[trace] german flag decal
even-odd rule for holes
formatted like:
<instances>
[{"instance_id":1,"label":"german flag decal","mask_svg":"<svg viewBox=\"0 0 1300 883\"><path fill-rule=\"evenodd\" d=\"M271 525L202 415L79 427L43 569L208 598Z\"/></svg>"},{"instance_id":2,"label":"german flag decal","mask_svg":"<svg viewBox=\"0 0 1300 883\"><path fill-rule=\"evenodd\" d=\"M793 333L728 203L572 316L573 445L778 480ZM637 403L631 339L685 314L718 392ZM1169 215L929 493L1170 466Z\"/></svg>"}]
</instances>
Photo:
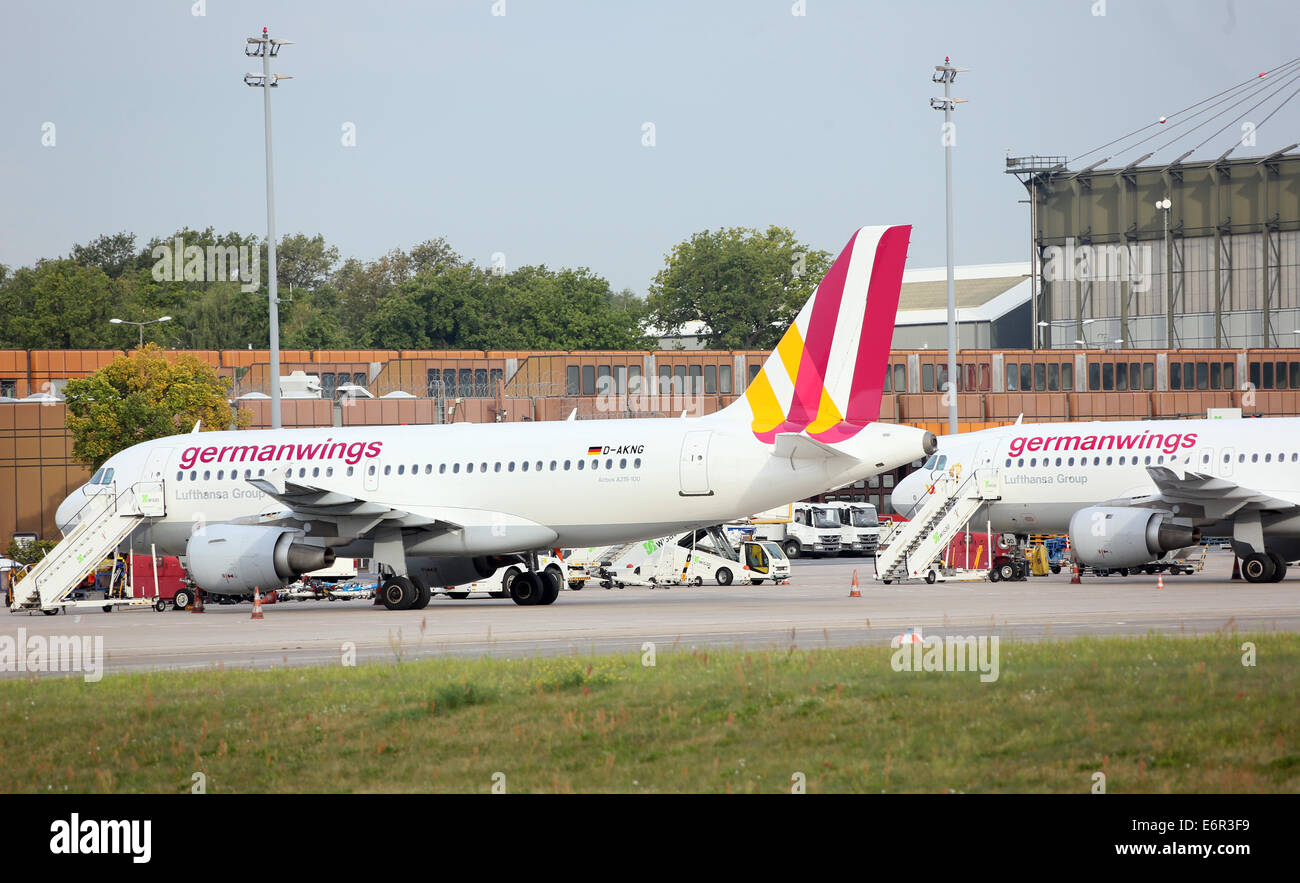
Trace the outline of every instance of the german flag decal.
<instances>
[{"instance_id":1,"label":"german flag decal","mask_svg":"<svg viewBox=\"0 0 1300 883\"><path fill-rule=\"evenodd\" d=\"M588 455L599 455L602 453L603 447L599 445L595 446L590 446L588 450Z\"/></svg>"}]
</instances>

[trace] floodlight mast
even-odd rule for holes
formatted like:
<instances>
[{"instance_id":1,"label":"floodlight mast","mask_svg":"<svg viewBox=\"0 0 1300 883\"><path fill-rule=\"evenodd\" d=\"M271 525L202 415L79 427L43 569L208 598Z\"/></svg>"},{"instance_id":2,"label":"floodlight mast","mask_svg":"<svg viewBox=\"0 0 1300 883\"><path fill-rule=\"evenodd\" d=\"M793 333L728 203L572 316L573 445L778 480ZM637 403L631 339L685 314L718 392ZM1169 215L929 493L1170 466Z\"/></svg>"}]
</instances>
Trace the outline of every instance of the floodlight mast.
<instances>
[{"instance_id":1,"label":"floodlight mast","mask_svg":"<svg viewBox=\"0 0 1300 883\"><path fill-rule=\"evenodd\" d=\"M955 80L957 73L968 70L951 65L949 57L945 57L943 65L935 65L931 82L944 85L944 98L930 98L931 108L944 111L945 184L946 202L946 266L948 369L948 414L949 434L958 434L958 406L956 393L958 380L956 363L957 335L955 296L952 191L952 159L953 133L951 121L951 114L957 103L965 103L965 99L951 97L951 85Z\"/></svg>"},{"instance_id":2,"label":"floodlight mast","mask_svg":"<svg viewBox=\"0 0 1300 883\"><path fill-rule=\"evenodd\" d=\"M244 81L248 86L262 88L264 97L268 268L270 374L271 384L271 425L275 430L282 427L277 277L272 142L272 132L270 90L278 86L278 80L291 77L278 74L271 76L270 59L277 56L282 45L291 45L290 41L272 39L264 26L261 36L248 38L245 47L245 56L262 58L263 70L261 74L245 74Z\"/></svg>"}]
</instances>

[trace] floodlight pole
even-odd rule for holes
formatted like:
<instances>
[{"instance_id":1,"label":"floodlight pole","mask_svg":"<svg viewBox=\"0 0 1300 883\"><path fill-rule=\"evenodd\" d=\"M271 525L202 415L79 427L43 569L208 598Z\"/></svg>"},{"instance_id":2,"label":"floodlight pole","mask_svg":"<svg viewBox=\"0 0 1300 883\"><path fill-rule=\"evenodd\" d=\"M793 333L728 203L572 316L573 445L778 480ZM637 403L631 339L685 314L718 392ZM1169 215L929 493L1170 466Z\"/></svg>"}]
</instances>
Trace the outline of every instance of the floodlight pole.
<instances>
[{"instance_id":1,"label":"floodlight pole","mask_svg":"<svg viewBox=\"0 0 1300 883\"><path fill-rule=\"evenodd\" d=\"M946 279L947 313L948 379L948 433L955 435L958 431L958 406L956 393L958 380L956 360L957 344L957 328L955 298L952 190L952 148L954 139L950 115L956 103L965 99L952 99L950 87L958 72L966 70L952 66L949 58L945 57L944 64L935 66L932 82L944 84L944 97L940 99L931 98L931 108L944 110L945 184L946 214L946 252L947 274Z\"/></svg>"},{"instance_id":2,"label":"floodlight pole","mask_svg":"<svg viewBox=\"0 0 1300 883\"><path fill-rule=\"evenodd\" d=\"M245 83L250 86L263 88L264 99L267 222L270 377L271 381L271 425L274 430L282 427L281 404L277 272L272 145L272 130L270 89L276 87L282 75L272 76L269 62L288 41L272 40L264 27L261 37L248 38L245 51L249 57L261 56L264 69L260 78L251 74L245 76Z\"/></svg>"}]
</instances>

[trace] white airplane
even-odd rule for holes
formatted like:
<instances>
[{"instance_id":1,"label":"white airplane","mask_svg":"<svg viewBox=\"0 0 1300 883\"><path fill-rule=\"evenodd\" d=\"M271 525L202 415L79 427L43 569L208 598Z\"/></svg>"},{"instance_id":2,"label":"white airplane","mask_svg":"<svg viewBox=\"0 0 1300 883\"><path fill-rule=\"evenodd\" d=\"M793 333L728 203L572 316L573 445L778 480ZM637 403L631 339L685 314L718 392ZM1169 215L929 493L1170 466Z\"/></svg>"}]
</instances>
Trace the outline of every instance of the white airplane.
<instances>
[{"instance_id":1,"label":"white airplane","mask_svg":"<svg viewBox=\"0 0 1300 883\"><path fill-rule=\"evenodd\" d=\"M718 413L699 418L288 429L179 435L139 444L115 455L60 506L55 519L67 535L89 495L147 486L163 494L162 510L136 528L135 540L185 558L190 578L207 591L230 595L278 586L331 563L335 555L372 558L384 577L380 596L391 610L426 606L431 588L479 581L501 566L522 561L529 570L511 589L517 604L550 604L561 588L537 572L536 552L557 547L591 547L661 536L731 520L896 467L935 451L936 436L921 429L878 422L882 387L910 233L910 226L865 227L856 232L741 398Z\"/></svg>"},{"instance_id":2,"label":"white airplane","mask_svg":"<svg viewBox=\"0 0 1300 883\"><path fill-rule=\"evenodd\" d=\"M1069 534L1072 552L1081 563L1113 569L1136 567L1200 542L1201 535L1230 536L1246 579L1252 582L1281 581L1290 562L1300 558L1300 418L1269 418L1019 424L941 437L938 452L898 483L890 498L895 511L905 516L918 510L935 486L935 478L946 471L996 470L1001 498L987 503L987 515L977 515L980 524L987 518L996 532Z\"/></svg>"}]
</instances>

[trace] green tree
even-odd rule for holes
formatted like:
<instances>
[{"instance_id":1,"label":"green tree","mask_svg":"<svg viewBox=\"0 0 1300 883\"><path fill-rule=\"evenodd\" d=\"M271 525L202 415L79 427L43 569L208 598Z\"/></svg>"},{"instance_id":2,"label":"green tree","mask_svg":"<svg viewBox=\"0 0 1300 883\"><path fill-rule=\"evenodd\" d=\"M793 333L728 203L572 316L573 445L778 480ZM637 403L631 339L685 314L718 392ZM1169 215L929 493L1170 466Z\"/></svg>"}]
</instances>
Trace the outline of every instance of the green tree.
<instances>
[{"instance_id":1,"label":"green tree","mask_svg":"<svg viewBox=\"0 0 1300 883\"><path fill-rule=\"evenodd\" d=\"M171 359L158 345L147 344L144 348L122 357L84 378L69 380L64 390L67 406L67 427L73 439L73 458L96 470L113 454L142 442L188 431L200 419L204 431L226 430L232 426L245 427L249 421L248 414L233 407L227 398L230 382L194 356L186 355Z\"/></svg>"},{"instance_id":2,"label":"green tree","mask_svg":"<svg viewBox=\"0 0 1300 883\"><path fill-rule=\"evenodd\" d=\"M0 346L26 349L44 349L97 348L113 345L121 338L118 328L107 323L128 299L129 282L111 279L98 267L84 266L67 259L39 262L35 268L21 268L0 285Z\"/></svg>"},{"instance_id":3,"label":"green tree","mask_svg":"<svg viewBox=\"0 0 1300 883\"><path fill-rule=\"evenodd\" d=\"M647 303L649 321L665 330L679 329L687 322L698 320L707 324L709 347L723 349L771 349L807 299L811 296L830 264L831 255L799 242L791 230L773 225L765 231L749 228L731 228L697 233L675 246L667 257L665 267L653 278Z\"/></svg>"},{"instance_id":4,"label":"green tree","mask_svg":"<svg viewBox=\"0 0 1300 883\"><path fill-rule=\"evenodd\" d=\"M134 233L124 232L100 235L85 245L75 244L72 249L71 259L85 266L98 267L111 278L115 278L134 268L137 258Z\"/></svg>"},{"instance_id":5,"label":"green tree","mask_svg":"<svg viewBox=\"0 0 1300 883\"><path fill-rule=\"evenodd\" d=\"M310 238L300 233L282 237L277 247L277 279L280 286L291 294L299 289L316 289L327 281L339 259L338 247L326 245L323 235L318 234Z\"/></svg>"}]
</instances>

